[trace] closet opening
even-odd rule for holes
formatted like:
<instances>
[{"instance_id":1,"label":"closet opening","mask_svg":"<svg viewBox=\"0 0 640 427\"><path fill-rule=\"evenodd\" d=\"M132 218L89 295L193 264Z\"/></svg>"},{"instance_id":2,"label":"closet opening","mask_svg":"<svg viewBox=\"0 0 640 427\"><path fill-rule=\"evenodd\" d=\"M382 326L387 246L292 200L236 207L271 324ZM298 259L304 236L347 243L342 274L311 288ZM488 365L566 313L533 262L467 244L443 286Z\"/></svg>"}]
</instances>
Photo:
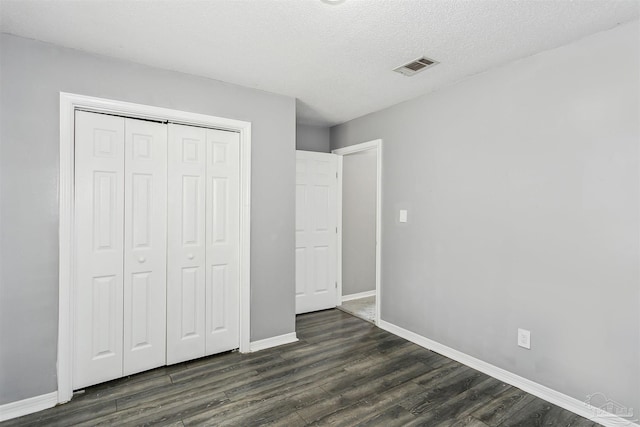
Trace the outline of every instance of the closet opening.
<instances>
[{"instance_id":1,"label":"closet opening","mask_svg":"<svg viewBox=\"0 0 640 427\"><path fill-rule=\"evenodd\" d=\"M250 193L251 123L212 116L73 94L60 93L60 249L58 361L58 402L71 400L73 389L147 369L237 348L242 352L249 351ZM88 372L100 373L75 382L94 361ZM151 331L150 327L164 322L167 328ZM185 310L190 304L203 306L195 311ZM108 370L98 365L111 359ZM82 358L87 366L76 369ZM85 138L79 151L76 141ZM142 355L152 349L153 356ZM148 313L155 310L155 318Z\"/></svg>"}]
</instances>

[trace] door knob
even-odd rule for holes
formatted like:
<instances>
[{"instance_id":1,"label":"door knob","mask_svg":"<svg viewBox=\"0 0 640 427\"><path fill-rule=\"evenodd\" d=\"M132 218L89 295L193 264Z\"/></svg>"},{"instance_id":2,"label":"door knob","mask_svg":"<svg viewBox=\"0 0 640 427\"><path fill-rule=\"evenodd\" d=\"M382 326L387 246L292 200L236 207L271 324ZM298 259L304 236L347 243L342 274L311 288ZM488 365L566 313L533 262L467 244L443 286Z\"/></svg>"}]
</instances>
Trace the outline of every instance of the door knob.
<instances>
[{"instance_id":1,"label":"door knob","mask_svg":"<svg viewBox=\"0 0 640 427\"><path fill-rule=\"evenodd\" d=\"M187 256L189 260L193 260L194 259L194 255L192 254L188 254Z\"/></svg>"},{"instance_id":2,"label":"door knob","mask_svg":"<svg viewBox=\"0 0 640 427\"><path fill-rule=\"evenodd\" d=\"M146 258L144 257L139 257L138 260L139 263L144 263L146 260Z\"/></svg>"}]
</instances>

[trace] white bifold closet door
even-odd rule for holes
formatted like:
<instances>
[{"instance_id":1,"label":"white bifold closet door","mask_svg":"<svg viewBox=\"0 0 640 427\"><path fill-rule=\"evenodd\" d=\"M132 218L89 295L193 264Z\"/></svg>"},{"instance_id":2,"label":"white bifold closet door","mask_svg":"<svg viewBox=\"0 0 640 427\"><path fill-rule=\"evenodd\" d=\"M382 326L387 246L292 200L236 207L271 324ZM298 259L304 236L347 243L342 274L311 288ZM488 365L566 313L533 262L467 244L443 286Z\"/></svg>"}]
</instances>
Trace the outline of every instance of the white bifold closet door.
<instances>
[{"instance_id":1,"label":"white bifold closet door","mask_svg":"<svg viewBox=\"0 0 640 427\"><path fill-rule=\"evenodd\" d=\"M169 178L167 320L167 364L175 363L237 348L239 342L239 133L173 124L169 124Z\"/></svg>"},{"instance_id":2,"label":"white bifold closet door","mask_svg":"<svg viewBox=\"0 0 640 427\"><path fill-rule=\"evenodd\" d=\"M166 124L125 118L125 152L124 289L124 361L123 374L127 375L164 365L166 361L166 251L167 229L167 140Z\"/></svg>"},{"instance_id":3,"label":"white bifold closet door","mask_svg":"<svg viewBox=\"0 0 640 427\"><path fill-rule=\"evenodd\" d=\"M166 332L165 320L166 262L166 129L163 124L87 112L76 112L75 155L76 273L74 299L74 358L73 389L79 388L160 366L165 364Z\"/></svg>"}]
</instances>

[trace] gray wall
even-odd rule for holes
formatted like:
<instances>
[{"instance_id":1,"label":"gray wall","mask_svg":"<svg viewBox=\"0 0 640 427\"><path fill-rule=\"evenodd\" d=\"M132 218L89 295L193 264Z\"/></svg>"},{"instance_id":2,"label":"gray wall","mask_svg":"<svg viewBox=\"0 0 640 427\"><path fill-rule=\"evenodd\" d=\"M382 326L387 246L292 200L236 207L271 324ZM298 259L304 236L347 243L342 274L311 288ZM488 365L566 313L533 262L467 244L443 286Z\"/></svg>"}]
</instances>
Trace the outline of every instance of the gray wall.
<instances>
[{"instance_id":1,"label":"gray wall","mask_svg":"<svg viewBox=\"0 0 640 427\"><path fill-rule=\"evenodd\" d=\"M296 149L299 150L321 152L330 153L330 131L329 127L310 126L310 125L297 124L296 129Z\"/></svg>"},{"instance_id":2,"label":"gray wall","mask_svg":"<svg viewBox=\"0 0 640 427\"><path fill-rule=\"evenodd\" d=\"M375 246L376 234L376 197L377 159L376 150L369 150L343 156L342 235L342 295L348 295L375 290L376 256Z\"/></svg>"},{"instance_id":3,"label":"gray wall","mask_svg":"<svg viewBox=\"0 0 640 427\"><path fill-rule=\"evenodd\" d=\"M332 149L379 138L383 139L382 319L583 401L589 393L600 392L634 410L640 409L639 168L640 29L636 21L473 77L436 92L332 128ZM531 351L516 346L516 331L519 327L531 330ZM397 224L398 209L408 209L408 224Z\"/></svg>"},{"instance_id":4,"label":"gray wall","mask_svg":"<svg viewBox=\"0 0 640 427\"><path fill-rule=\"evenodd\" d=\"M258 91L207 79L92 55L3 34L1 40L0 151L0 218L0 258L2 262L0 281L0 404L56 391L56 359L58 304L58 222L59 92L63 91L207 114L252 122L251 340L258 340L295 331L294 269L295 99Z\"/></svg>"}]
</instances>

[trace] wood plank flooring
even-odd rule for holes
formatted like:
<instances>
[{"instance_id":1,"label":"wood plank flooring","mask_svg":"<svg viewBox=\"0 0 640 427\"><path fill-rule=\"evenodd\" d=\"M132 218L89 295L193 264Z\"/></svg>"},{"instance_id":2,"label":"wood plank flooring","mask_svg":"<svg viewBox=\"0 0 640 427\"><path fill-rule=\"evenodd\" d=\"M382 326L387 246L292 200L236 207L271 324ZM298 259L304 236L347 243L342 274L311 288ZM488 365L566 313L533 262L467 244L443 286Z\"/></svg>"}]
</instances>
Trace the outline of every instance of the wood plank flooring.
<instances>
[{"instance_id":1,"label":"wood plank flooring","mask_svg":"<svg viewBox=\"0 0 640 427\"><path fill-rule=\"evenodd\" d=\"M227 353L154 370L88 388L67 404L6 422L2 426L44 425L49 426L157 425L174 426L251 426L268 424L282 426L328 425L343 426L440 426L464 427L553 426L585 427L598 425L477 371L390 334L365 321L335 309L297 316L297 329L299 342L250 354Z\"/></svg>"}]
</instances>

